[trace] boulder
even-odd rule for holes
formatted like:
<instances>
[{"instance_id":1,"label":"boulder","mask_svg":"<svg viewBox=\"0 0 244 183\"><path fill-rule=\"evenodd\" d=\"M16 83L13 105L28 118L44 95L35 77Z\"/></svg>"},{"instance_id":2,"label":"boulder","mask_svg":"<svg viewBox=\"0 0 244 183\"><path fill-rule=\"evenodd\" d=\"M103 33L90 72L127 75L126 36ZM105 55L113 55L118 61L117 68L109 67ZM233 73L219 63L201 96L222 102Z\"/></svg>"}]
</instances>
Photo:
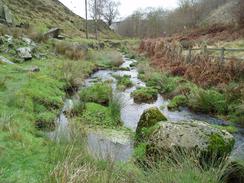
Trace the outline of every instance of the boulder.
<instances>
[{"instance_id":1,"label":"boulder","mask_svg":"<svg viewBox=\"0 0 244 183\"><path fill-rule=\"evenodd\" d=\"M147 132L152 127L157 123L161 121L167 121L167 119L161 112L157 107L152 107L154 108L150 108L146 110L145 110L140 118L136 131L136 136L138 141L144 140L143 139Z\"/></svg>"},{"instance_id":2,"label":"boulder","mask_svg":"<svg viewBox=\"0 0 244 183\"><path fill-rule=\"evenodd\" d=\"M0 62L7 63L8 64L12 64L13 66L14 63L10 61L6 58L0 55Z\"/></svg>"},{"instance_id":3,"label":"boulder","mask_svg":"<svg viewBox=\"0 0 244 183\"><path fill-rule=\"evenodd\" d=\"M0 1L0 22L6 24L11 24L9 25L13 24L14 20L13 16L11 12L7 6Z\"/></svg>"},{"instance_id":4,"label":"boulder","mask_svg":"<svg viewBox=\"0 0 244 183\"><path fill-rule=\"evenodd\" d=\"M175 151L172 150L181 149L187 151L191 151L195 150L200 153L200 155L205 157L208 156L215 155L218 157L223 157L231 152L233 148L235 141L233 135L224 130L221 130L213 127L207 123L199 121L182 121L180 122L160 122L154 130L148 137L147 152L146 151L147 156L152 157L159 157L157 156L163 157L164 153L169 154Z\"/></svg>"},{"instance_id":5,"label":"boulder","mask_svg":"<svg viewBox=\"0 0 244 183\"><path fill-rule=\"evenodd\" d=\"M59 37L61 30L60 28L53 28L48 31L49 32L44 33L44 37L45 36L49 38L59 38Z\"/></svg>"},{"instance_id":6,"label":"boulder","mask_svg":"<svg viewBox=\"0 0 244 183\"><path fill-rule=\"evenodd\" d=\"M16 50L18 55L21 59L28 60L32 59L32 49L29 47L21 47L23 48L19 48Z\"/></svg>"},{"instance_id":7,"label":"boulder","mask_svg":"<svg viewBox=\"0 0 244 183\"><path fill-rule=\"evenodd\" d=\"M13 24L14 23L13 20L13 16L11 12L7 6L5 5L2 7L4 8L4 12L5 20L7 24Z\"/></svg>"}]
</instances>

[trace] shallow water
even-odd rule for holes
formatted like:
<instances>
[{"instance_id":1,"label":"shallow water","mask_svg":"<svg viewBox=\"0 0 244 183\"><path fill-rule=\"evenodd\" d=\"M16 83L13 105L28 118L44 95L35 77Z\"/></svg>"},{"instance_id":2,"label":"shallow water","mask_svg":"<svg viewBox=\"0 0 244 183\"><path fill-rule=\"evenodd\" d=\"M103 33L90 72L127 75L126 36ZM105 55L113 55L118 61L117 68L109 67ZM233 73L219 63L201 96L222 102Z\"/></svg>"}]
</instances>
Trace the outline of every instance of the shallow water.
<instances>
[{"instance_id":1,"label":"shallow water","mask_svg":"<svg viewBox=\"0 0 244 183\"><path fill-rule=\"evenodd\" d=\"M130 64L136 61L124 57L124 62L121 66L121 68L129 68L129 71L123 71L123 69L118 71L106 70L101 70L95 73L89 78L84 82L84 87L89 86L97 82L110 80L112 83L113 92L118 96L121 101L122 105L121 114L121 119L124 124L124 126L134 131L135 131L141 115L142 115L143 111L151 107L158 107L161 111L168 119L172 121L193 120L198 120L207 122L211 124L224 125L228 125L228 122L218 119L212 117L208 115L202 114L197 114L190 111L186 108L181 108L181 110L173 112L168 110L166 107L169 101L164 99L160 94L154 103L148 104L136 104L130 94L138 87L145 86L145 83L138 79L138 70L134 67L130 67ZM88 147L93 155L100 158L104 159L111 158L115 160L119 160L124 161L128 160L133 154L133 142L129 141L122 143L111 138L107 138L106 135L90 132L88 135ZM236 141L235 148L232 155L239 158L244 159L244 129L240 129L238 133L234 134ZM124 91L117 91L116 86L116 80L112 75L130 75L134 86ZM66 121L59 124L63 125L66 129L67 125L67 122L65 118L62 120ZM61 116L63 118L62 113Z\"/></svg>"}]
</instances>

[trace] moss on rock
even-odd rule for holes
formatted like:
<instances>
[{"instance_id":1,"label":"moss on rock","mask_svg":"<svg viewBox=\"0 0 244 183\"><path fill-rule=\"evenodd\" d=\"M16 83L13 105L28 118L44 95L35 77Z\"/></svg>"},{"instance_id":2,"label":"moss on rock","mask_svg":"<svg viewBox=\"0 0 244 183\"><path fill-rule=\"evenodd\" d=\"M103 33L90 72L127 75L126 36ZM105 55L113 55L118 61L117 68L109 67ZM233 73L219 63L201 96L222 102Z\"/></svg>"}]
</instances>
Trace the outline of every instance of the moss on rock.
<instances>
[{"instance_id":1,"label":"moss on rock","mask_svg":"<svg viewBox=\"0 0 244 183\"><path fill-rule=\"evenodd\" d=\"M154 107L155 108L152 108L145 110L140 119L136 130L136 138L138 141L143 139L145 136L149 136L150 132L152 132L154 128L153 128L158 122L163 121L167 121L167 118L162 114L158 108Z\"/></svg>"},{"instance_id":2,"label":"moss on rock","mask_svg":"<svg viewBox=\"0 0 244 183\"><path fill-rule=\"evenodd\" d=\"M157 90L151 87L141 87L136 90L131 94L134 99L135 103L151 103L157 100Z\"/></svg>"},{"instance_id":3,"label":"moss on rock","mask_svg":"<svg viewBox=\"0 0 244 183\"><path fill-rule=\"evenodd\" d=\"M234 146L235 140L234 142L234 138L233 140L229 140L229 141L224 140L224 138L218 134L212 134L209 139L208 152L209 153L214 154L220 157L222 157L230 153L232 150Z\"/></svg>"}]
</instances>

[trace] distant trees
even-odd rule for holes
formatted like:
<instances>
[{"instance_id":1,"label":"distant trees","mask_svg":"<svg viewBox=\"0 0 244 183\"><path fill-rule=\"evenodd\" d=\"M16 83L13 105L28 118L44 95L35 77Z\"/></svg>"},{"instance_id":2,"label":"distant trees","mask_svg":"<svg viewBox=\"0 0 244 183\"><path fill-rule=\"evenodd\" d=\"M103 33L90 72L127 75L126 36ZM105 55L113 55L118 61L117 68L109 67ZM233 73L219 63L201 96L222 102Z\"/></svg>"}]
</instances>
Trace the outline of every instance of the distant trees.
<instances>
[{"instance_id":1,"label":"distant trees","mask_svg":"<svg viewBox=\"0 0 244 183\"><path fill-rule=\"evenodd\" d=\"M195 27L207 16L208 16L211 11L217 8L230 0L179 0L179 7L172 11L167 11L163 9L159 8L152 8L143 10L139 10L135 12L130 16L126 18L123 22L121 22L118 28L120 34L125 36L148 37L157 37L162 36L166 34L173 34L171 33L186 31L191 28ZM238 0L241 2L242 0Z\"/></svg>"},{"instance_id":2,"label":"distant trees","mask_svg":"<svg viewBox=\"0 0 244 183\"><path fill-rule=\"evenodd\" d=\"M103 8L102 15L105 20L109 26L111 26L114 20L119 16L119 12L118 8L120 4L120 2L116 2L112 0L105 0L104 6Z\"/></svg>"},{"instance_id":3,"label":"distant trees","mask_svg":"<svg viewBox=\"0 0 244 183\"><path fill-rule=\"evenodd\" d=\"M120 4L119 2L112 0L90 0L89 3L90 15L95 21L95 19L100 20L105 20L109 26L112 24L115 19L119 16L119 12L118 8Z\"/></svg>"}]
</instances>

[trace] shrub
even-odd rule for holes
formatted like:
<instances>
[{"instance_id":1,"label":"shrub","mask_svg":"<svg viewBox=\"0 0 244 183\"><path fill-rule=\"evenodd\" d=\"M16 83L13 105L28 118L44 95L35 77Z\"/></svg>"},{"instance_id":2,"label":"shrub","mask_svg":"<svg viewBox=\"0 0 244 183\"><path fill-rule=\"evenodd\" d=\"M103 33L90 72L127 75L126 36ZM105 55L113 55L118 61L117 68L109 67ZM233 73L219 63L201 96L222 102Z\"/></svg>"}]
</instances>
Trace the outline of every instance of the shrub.
<instances>
[{"instance_id":1,"label":"shrub","mask_svg":"<svg viewBox=\"0 0 244 183\"><path fill-rule=\"evenodd\" d=\"M228 108L228 106L225 98L224 95L214 90L209 89L209 90L198 89L194 89L189 96L189 107L195 111L209 113L213 113L224 114L227 112Z\"/></svg>"},{"instance_id":2,"label":"shrub","mask_svg":"<svg viewBox=\"0 0 244 183\"><path fill-rule=\"evenodd\" d=\"M180 108L178 107L185 106L187 105L187 100L186 96L181 95L177 95L179 96L174 97L170 102L167 107L169 108L167 109L174 111L172 110L176 110Z\"/></svg>"},{"instance_id":3,"label":"shrub","mask_svg":"<svg viewBox=\"0 0 244 183\"><path fill-rule=\"evenodd\" d=\"M109 102L112 95L112 89L110 85L106 83L98 83L86 88L82 88L79 93L80 97L83 102L92 102L97 103L103 105L109 105Z\"/></svg>"},{"instance_id":4,"label":"shrub","mask_svg":"<svg viewBox=\"0 0 244 183\"><path fill-rule=\"evenodd\" d=\"M134 91L131 95L134 99L135 102L138 103L151 103L157 100L157 90L151 87L141 87Z\"/></svg>"}]
</instances>

